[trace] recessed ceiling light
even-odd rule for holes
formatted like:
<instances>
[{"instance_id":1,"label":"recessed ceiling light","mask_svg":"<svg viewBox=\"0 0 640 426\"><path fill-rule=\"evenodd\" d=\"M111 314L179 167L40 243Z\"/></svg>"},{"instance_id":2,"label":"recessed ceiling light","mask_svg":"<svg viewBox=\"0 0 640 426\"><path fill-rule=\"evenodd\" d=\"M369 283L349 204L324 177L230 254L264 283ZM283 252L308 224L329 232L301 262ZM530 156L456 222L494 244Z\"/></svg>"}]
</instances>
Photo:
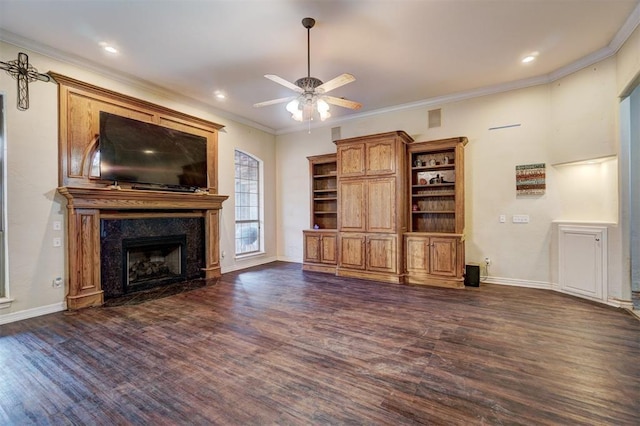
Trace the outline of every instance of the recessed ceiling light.
<instances>
[{"instance_id":1,"label":"recessed ceiling light","mask_svg":"<svg viewBox=\"0 0 640 426\"><path fill-rule=\"evenodd\" d=\"M538 56L538 52L532 52L524 57L521 61L523 63L530 63L534 61L537 57Z\"/></svg>"},{"instance_id":2,"label":"recessed ceiling light","mask_svg":"<svg viewBox=\"0 0 640 426\"><path fill-rule=\"evenodd\" d=\"M105 51L109 53L114 54L118 53L118 49L116 48L112 45L106 42L100 42L99 44Z\"/></svg>"},{"instance_id":3,"label":"recessed ceiling light","mask_svg":"<svg viewBox=\"0 0 640 426\"><path fill-rule=\"evenodd\" d=\"M226 95L222 92L218 90L217 89L214 93L214 95L218 100L222 100L226 99Z\"/></svg>"}]
</instances>

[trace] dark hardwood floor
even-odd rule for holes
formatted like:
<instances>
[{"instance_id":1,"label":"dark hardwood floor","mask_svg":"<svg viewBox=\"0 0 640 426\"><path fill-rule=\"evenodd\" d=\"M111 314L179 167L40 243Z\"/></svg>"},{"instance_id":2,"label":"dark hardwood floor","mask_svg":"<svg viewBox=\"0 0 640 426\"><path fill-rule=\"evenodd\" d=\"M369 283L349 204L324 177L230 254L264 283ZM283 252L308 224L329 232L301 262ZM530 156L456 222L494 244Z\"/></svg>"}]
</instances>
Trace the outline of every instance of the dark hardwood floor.
<instances>
[{"instance_id":1,"label":"dark hardwood floor","mask_svg":"<svg viewBox=\"0 0 640 426\"><path fill-rule=\"evenodd\" d=\"M299 264L277 263L225 275L216 284L138 304L88 309L73 313L58 313L0 326L0 425L226 424L408 424L639 425L640 417L640 321L626 312L549 291L482 284L479 288L457 290L388 284L301 272Z\"/></svg>"}]
</instances>

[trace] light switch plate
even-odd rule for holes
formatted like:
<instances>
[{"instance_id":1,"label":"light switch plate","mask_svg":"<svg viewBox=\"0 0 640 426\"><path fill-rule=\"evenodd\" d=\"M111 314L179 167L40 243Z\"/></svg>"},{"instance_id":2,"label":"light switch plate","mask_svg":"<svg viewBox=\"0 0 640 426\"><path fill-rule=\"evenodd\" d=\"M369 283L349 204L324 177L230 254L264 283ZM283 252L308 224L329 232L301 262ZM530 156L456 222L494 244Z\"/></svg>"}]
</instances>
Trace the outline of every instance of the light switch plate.
<instances>
[{"instance_id":1,"label":"light switch plate","mask_svg":"<svg viewBox=\"0 0 640 426\"><path fill-rule=\"evenodd\" d=\"M513 215L512 220L513 223L529 223L529 215Z\"/></svg>"}]
</instances>

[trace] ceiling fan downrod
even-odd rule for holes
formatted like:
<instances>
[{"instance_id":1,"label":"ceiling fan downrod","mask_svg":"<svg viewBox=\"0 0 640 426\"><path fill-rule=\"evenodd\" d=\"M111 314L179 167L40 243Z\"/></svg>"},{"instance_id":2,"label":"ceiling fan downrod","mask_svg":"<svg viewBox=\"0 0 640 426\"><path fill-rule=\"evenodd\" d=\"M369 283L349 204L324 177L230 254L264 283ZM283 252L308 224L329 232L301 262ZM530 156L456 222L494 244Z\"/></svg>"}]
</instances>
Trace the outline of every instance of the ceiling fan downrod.
<instances>
[{"instance_id":1,"label":"ceiling fan downrod","mask_svg":"<svg viewBox=\"0 0 640 426\"><path fill-rule=\"evenodd\" d=\"M304 26L307 30L307 37L308 65L308 76L306 77L310 78L310 29L315 25L315 21L313 18L307 17L302 20L303 27Z\"/></svg>"}]
</instances>

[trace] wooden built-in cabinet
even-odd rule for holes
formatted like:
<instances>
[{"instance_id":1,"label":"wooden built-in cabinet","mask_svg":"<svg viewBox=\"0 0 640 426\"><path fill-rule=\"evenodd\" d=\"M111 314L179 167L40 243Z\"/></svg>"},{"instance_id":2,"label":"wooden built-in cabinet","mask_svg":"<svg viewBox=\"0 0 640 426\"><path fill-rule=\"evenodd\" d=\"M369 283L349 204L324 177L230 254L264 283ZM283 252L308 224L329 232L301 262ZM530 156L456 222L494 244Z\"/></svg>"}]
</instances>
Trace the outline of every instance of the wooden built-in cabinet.
<instances>
[{"instance_id":1,"label":"wooden built-in cabinet","mask_svg":"<svg viewBox=\"0 0 640 426\"><path fill-rule=\"evenodd\" d=\"M414 140L402 131L339 140L335 142L337 147L338 193L338 275L392 282L403 282L403 273L402 246L398 244L407 228L405 216L403 209L406 204L406 182L404 170L406 169L405 147Z\"/></svg>"},{"instance_id":2,"label":"wooden built-in cabinet","mask_svg":"<svg viewBox=\"0 0 640 426\"><path fill-rule=\"evenodd\" d=\"M405 280L409 283L434 285L450 287L464 287L464 146L467 142L466 138L461 137L433 141L413 143L407 150L407 161L410 167L409 180L409 202L408 215L409 232L404 235L405 250L407 254L405 262L406 274Z\"/></svg>"},{"instance_id":3,"label":"wooden built-in cabinet","mask_svg":"<svg viewBox=\"0 0 640 426\"><path fill-rule=\"evenodd\" d=\"M419 233L407 233L405 237L406 267L405 282L416 284L428 284L453 287L459 287L459 276L464 264L463 238L461 235L443 236L435 234Z\"/></svg>"},{"instance_id":4,"label":"wooden built-in cabinet","mask_svg":"<svg viewBox=\"0 0 640 426\"><path fill-rule=\"evenodd\" d=\"M304 244L304 257L303 270L322 272L328 272L335 273L337 260L337 232L334 230L303 230Z\"/></svg>"},{"instance_id":5,"label":"wooden built-in cabinet","mask_svg":"<svg viewBox=\"0 0 640 426\"><path fill-rule=\"evenodd\" d=\"M399 263L397 257L397 239L396 235L382 234L340 233L339 237L340 245L340 264L342 268L346 268L363 271L368 271L376 273L382 273L397 274L399 271ZM393 276L387 281L394 281ZM343 271L343 275L350 275Z\"/></svg>"},{"instance_id":6,"label":"wooden built-in cabinet","mask_svg":"<svg viewBox=\"0 0 640 426\"><path fill-rule=\"evenodd\" d=\"M335 272L337 261L337 224L338 208L337 169L336 154L327 154L308 157L309 165L311 202L310 207L310 230L303 231L304 247L303 270L323 272Z\"/></svg>"},{"instance_id":7,"label":"wooden built-in cabinet","mask_svg":"<svg viewBox=\"0 0 640 426\"><path fill-rule=\"evenodd\" d=\"M344 232L383 232L394 233L397 228L397 210L396 206L397 188L395 176L385 178L341 180L339 186L340 195L339 210L342 214L339 229Z\"/></svg>"},{"instance_id":8,"label":"wooden built-in cabinet","mask_svg":"<svg viewBox=\"0 0 640 426\"><path fill-rule=\"evenodd\" d=\"M337 229L337 167L335 154L322 155L308 157L311 180L310 179L311 187L311 228L318 229Z\"/></svg>"},{"instance_id":9,"label":"wooden built-in cabinet","mask_svg":"<svg viewBox=\"0 0 640 426\"><path fill-rule=\"evenodd\" d=\"M420 284L459 288L464 287L464 149L467 139L462 137L417 143L403 131L392 132L336 141L337 154L309 157L311 182L311 226L318 225L319 229L304 231L304 270L334 272L338 275L399 283Z\"/></svg>"}]
</instances>

